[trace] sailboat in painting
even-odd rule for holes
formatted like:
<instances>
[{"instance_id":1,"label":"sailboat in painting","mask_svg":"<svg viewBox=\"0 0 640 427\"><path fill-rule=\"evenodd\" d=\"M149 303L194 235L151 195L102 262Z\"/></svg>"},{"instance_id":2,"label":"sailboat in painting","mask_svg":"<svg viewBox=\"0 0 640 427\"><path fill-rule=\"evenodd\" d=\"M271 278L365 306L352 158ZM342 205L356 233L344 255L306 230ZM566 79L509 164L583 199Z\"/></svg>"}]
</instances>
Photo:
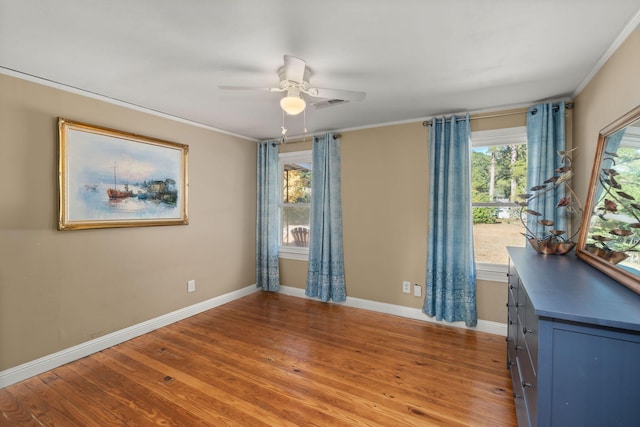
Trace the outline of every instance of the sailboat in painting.
<instances>
[{"instance_id":1,"label":"sailboat in painting","mask_svg":"<svg viewBox=\"0 0 640 427\"><path fill-rule=\"evenodd\" d=\"M114 184L113 188L107 188L107 192L109 199L119 199L128 198L133 196L133 191L130 191L128 184L124 184L124 191L118 190L117 183L117 166L114 162L113 171L114 169Z\"/></svg>"}]
</instances>

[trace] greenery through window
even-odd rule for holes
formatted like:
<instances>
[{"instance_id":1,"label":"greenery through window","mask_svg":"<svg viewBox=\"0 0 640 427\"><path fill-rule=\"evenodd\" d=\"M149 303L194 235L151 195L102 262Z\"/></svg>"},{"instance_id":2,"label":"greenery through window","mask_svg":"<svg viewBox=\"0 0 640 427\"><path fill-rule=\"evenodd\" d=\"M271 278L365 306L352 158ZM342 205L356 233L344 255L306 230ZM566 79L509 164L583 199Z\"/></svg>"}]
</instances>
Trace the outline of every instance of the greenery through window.
<instances>
[{"instance_id":1,"label":"greenery through window","mask_svg":"<svg viewBox=\"0 0 640 427\"><path fill-rule=\"evenodd\" d=\"M280 203L281 248L308 248L310 207L311 203L311 181L312 177L310 152L301 152L299 153L291 153L281 154L280 169L282 182Z\"/></svg>"},{"instance_id":2,"label":"greenery through window","mask_svg":"<svg viewBox=\"0 0 640 427\"><path fill-rule=\"evenodd\" d=\"M481 263L496 264L506 264L508 260L506 246L524 246L525 240L523 235L524 229L519 217L519 209L516 204L518 194L526 193L526 181L527 147L525 143L512 143L514 144L474 146L472 152L472 197L474 232L474 248L476 261Z\"/></svg>"}]
</instances>

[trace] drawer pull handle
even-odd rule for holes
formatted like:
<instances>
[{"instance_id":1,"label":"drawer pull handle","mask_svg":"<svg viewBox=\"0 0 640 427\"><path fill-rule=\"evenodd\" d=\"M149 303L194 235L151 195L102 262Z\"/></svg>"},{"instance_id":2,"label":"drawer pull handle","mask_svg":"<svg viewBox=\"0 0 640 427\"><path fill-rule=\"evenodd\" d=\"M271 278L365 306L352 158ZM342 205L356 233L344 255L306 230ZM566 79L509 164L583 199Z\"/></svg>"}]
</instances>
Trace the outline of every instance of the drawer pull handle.
<instances>
[{"instance_id":1,"label":"drawer pull handle","mask_svg":"<svg viewBox=\"0 0 640 427\"><path fill-rule=\"evenodd\" d=\"M515 348L517 350L521 350L522 348L522 346L518 345L516 345Z\"/></svg>"},{"instance_id":2,"label":"drawer pull handle","mask_svg":"<svg viewBox=\"0 0 640 427\"><path fill-rule=\"evenodd\" d=\"M525 334L530 333L534 333L534 330L530 329L528 329L525 327L523 327L523 333Z\"/></svg>"},{"instance_id":3,"label":"drawer pull handle","mask_svg":"<svg viewBox=\"0 0 640 427\"><path fill-rule=\"evenodd\" d=\"M529 387L533 387L533 385L523 380L522 383L522 387L524 388Z\"/></svg>"}]
</instances>

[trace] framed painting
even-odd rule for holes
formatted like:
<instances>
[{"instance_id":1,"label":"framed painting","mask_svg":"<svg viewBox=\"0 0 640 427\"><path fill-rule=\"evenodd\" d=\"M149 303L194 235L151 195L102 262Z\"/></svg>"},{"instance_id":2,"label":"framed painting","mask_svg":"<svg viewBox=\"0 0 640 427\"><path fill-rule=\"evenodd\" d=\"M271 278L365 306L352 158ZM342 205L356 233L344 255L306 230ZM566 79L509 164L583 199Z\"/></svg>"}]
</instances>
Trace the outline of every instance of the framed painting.
<instances>
[{"instance_id":1,"label":"framed painting","mask_svg":"<svg viewBox=\"0 0 640 427\"><path fill-rule=\"evenodd\" d=\"M67 230L188 224L187 204L188 176L188 146L180 144L59 118L59 230Z\"/></svg>"}]
</instances>

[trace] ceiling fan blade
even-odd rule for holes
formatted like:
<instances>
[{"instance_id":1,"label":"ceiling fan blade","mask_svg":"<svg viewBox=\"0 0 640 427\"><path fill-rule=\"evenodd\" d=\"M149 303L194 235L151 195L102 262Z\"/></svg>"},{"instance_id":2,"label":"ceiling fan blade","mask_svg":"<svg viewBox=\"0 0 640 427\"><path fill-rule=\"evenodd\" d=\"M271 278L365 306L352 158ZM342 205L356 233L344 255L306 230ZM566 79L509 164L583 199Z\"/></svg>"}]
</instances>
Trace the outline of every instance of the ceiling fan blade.
<instances>
[{"instance_id":1,"label":"ceiling fan blade","mask_svg":"<svg viewBox=\"0 0 640 427\"><path fill-rule=\"evenodd\" d=\"M224 90L255 90L273 92L280 92L284 90L280 88L255 87L247 86L218 86L219 89Z\"/></svg>"},{"instance_id":2,"label":"ceiling fan blade","mask_svg":"<svg viewBox=\"0 0 640 427\"><path fill-rule=\"evenodd\" d=\"M301 83L303 82L306 65L305 61L299 58L292 56L288 55L284 55L285 73L286 80Z\"/></svg>"},{"instance_id":3,"label":"ceiling fan blade","mask_svg":"<svg viewBox=\"0 0 640 427\"><path fill-rule=\"evenodd\" d=\"M311 88L306 92L309 96L313 97L329 99L334 99L347 101L354 102L362 102L366 96L365 92L342 90L335 89L317 88Z\"/></svg>"},{"instance_id":4,"label":"ceiling fan blade","mask_svg":"<svg viewBox=\"0 0 640 427\"><path fill-rule=\"evenodd\" d=\"M308 105L309 105L315 109L321 109L338 105L349 103L349 101L338 99L318 99L318 100L308 103Z\"/></svg>"}]
</instances>

